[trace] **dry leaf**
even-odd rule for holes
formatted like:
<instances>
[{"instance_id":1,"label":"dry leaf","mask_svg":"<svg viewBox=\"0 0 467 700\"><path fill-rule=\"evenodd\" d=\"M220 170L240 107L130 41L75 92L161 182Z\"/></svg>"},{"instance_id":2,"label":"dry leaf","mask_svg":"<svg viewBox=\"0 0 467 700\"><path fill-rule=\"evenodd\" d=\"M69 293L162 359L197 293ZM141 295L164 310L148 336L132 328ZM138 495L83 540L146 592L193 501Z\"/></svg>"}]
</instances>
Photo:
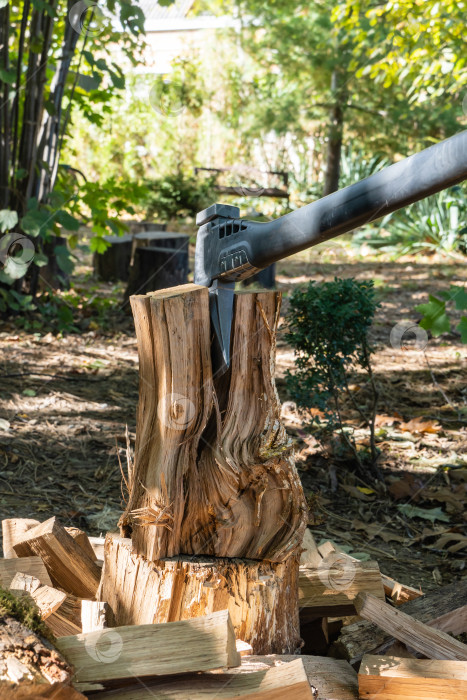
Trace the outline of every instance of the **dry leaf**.
<instances>
[{"instance_id":1,"label":"dry leaf","mask_svg":"<svg viewBox=\"0 0 467 700\"><path fill-rule=\"evenodd\" d=\"M406 423L402 422L398 426L401 431L415 433L437 433L442 430L442 426L435 421L429 420L424 420L423 417L418 417L413 419Z\"/></svg>"}]
</instances>

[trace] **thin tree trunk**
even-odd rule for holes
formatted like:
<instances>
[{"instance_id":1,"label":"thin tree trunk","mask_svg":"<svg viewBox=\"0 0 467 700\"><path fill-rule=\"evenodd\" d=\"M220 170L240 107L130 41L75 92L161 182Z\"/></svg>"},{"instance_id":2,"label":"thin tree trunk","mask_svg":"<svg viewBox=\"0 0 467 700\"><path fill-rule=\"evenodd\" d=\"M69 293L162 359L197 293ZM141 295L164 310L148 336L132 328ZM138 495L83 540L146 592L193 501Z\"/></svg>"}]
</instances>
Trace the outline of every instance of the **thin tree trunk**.
<instances>
[{"instance_id":1,"label":"thin tree trunk","mask_svg":"<svg viewBox=\"0 0 467 700\"><path fill-rule=\"evenodd\" d=\"M0 209L4 209L8 207L9 201L9 173L10 151L10 138L9 87L8 83L2 82L2 88L0 111ZM10 29L9 12L9 5L7 5L0 10L0 67L7 72L9 68L8 39Z\"/></svg>"},{"instance_id":2,"label":"thin tree trunk","mask_svg":"<svg viewBox=\"0 0 467 700\"><path fill-rule=\"evenodd\" d=\"M328 140L323 197L339 189L340 165L341 155L343 140L344 114L345 98L345 90L339 88L339 82L340 78L336 69L332 76L332 82L331 89L334 96L334 103L330 113L330 123L328 131Z\"/></svg>"}]
</instances>

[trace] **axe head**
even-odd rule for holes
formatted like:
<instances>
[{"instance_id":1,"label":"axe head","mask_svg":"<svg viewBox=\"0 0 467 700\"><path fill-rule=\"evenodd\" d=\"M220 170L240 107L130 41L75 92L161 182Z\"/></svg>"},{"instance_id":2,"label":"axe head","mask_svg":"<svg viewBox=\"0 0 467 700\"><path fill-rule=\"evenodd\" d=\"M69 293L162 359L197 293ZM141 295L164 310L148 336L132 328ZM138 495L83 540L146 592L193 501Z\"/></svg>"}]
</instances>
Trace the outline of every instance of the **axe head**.
<instances>
[{"instance_id":1,"label":"axe head","mask_svg":"<svg viewBox=\"0 0 467 700\"><path fill-rule=\"evenodd\" d=\"M247 224L239 219L240 209L235 206L217 203L209 207L197 215L196 223L199 227L196 244L194 282L209 288L211 324L214 333L213 352L213 370L217 376L224 374L230 366L230 349L235 281L251 275L257 270L249 264L246 251L248 247L247 239L242 240L242 232L247 229Z\"/></svg>"}]
</instances>

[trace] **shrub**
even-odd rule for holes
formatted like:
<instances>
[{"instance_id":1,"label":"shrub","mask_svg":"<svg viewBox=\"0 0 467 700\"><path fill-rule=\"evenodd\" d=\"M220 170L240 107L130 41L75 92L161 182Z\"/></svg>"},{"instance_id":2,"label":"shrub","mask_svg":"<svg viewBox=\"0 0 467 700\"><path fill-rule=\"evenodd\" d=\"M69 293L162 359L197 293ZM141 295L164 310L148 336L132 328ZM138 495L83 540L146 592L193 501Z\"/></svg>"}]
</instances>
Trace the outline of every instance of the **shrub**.
<instances>
[{"instance_id":1,"label":"shrub","mask_svg":"<svg viewBox=\"0 0 467 700\"><path fill-rule=\"evenodd\" d=\"M371 472L375 473L378 453L375 443L374 427L378 394L371 366L371 349L367 335L377 307L374 297L373 282L357 282L352 279L336 279L332 282L319 284L312 281L304 288L297 288L291 295L287 339L295 350L295 372L287 372L287 385L292 397L303 412L310 414L310 409L319 409L328 422L322 426L318 415L312 416L308 426L310 430L316 422L320 427L314 433L324 443L337 431L356 462L358 471L365 473L367 463ZM357 450L352 429L343 422L342 414L343 402L350 401L359 414L364 425L370 432L370 451L366 454ZM358 394L350 390L349 383L350 374L356 370L361 370L365 373L370 394L369 408L358 402Z\"/></svg>"}]
</instances>

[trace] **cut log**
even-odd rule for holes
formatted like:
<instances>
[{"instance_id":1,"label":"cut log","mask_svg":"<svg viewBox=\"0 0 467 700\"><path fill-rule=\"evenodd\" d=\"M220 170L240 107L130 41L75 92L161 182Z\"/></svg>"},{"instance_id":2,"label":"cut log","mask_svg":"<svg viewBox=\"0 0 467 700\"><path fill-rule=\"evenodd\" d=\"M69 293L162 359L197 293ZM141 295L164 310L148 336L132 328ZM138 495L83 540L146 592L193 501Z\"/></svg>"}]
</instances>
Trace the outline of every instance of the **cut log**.
<instances>
[{"instance_id":1,"label":"cut log","mask_svg":"<svg viewBox=\"0 0 467 700\"><path fill-rule=\"evenodd\" d=\"M42 585L52 585L52 582L45 566L41 558L37 556L27 556L20 559L0 559L0 587L8 589L17 573L26 574L39 580Z\"/></svg>"},{"instance_id":2,"label":"cut log","mask_svg":"<svg viewBox=\"0 0 467 700\"><path fill-rule=\"evenodd\" d=\"M93 265L95 273L99 279L106 282L119 280L128 281L133 245L133 236L129 234L120 236L104 236L103 238L110 246L102 253L95 253L93 259Z\"/></svg>"},{"instance_id":3,"label":"cut log","mask_svg":"<svg viewBox=\"0 0 467 700\"><path fill-rule=\"evenodd\" d=\"M354 670L346 661L333 659L326 657L304 655L300 656L288 655L269 655L265 656L249 656L242 659L241 667L233 672L248 672L264 670L270 667L286 664L301 658L310 686L318 691L318 699L329 700L358 700L358 683L357 674Z\"/></svg>"},{"instance_id":4,"label":"cut log","mask_svg":"<svg viewBox=\"0 0 467 700\"><path fill-rule=\"evenodd\" d=\"M257 285L261 288L270 289L274 289L276 285L275 275L276 269L276 265L275 263L271 265L248 278L243 282L245 286Z\"/></svg>"},{"instance_id":5,"label":"cut log","mask_svg":"<svg viewBox=\"0 0 467 700\"><path fill-rule=\"evenodd\" d=\"M81 600L81 623L82 633L87 633L106 628L106 618L108 614L108 604L104 602Z\"/></svg>"},{"instance_id":6,"label":"cut log","mask_svg":"<svg viewBox=\"0 0 467 700\"><path fill-rule=\"evenodd\" d=\"M0 683L3 693L3 684L8 681L18 683L26 681L33 682L63 682L67 683L71 680L72 670L70 666L60 654L54 649L50 643L25 626L19 621L4 613L0 603Z\"/></svg>"},{"instance_id":7,"label":"cut log","mask_svg":"<svg viewBox=\"0 0 467 700\"><path fill-rule=\"evenodd\" d=\"M372 700L399 700L403 698L407 700L460 700L467 697L467 666L465 662L450 660L410 659L385 656L373 656L367 655L363 658L358 677L360 697Z\"/></svg>"},{"instance_id":8,"label":"cut log","mask_svg":"<svg viewBox=\"0 0 467 700\"><path fill-rule=\"evenodd\" d=\"M54 584L69 593L86 598L95 596L100 580L101 570L59 522L55 516L25 533L20 541L14 545L14 550L19 557L27 556L31 551L41 557Z\"/></svg>"},{"instance_id":9,"label":"cut log","mask_svg":"<svg viewBox=\"0 0 467 700\"><path fill-rule=\"evenodd\" d=\"M180 288L132 298L140 361L140 390L134 467L130 478L128 506L120 522L123 536L131 536L137 552L152 561L180 554L209 555L231 558L236 557L280 562L298 554L306 525L307 510L299 477L295 467L292 444L279 420L280 406L274 382L275 333L279 315L280 295L275 292L236 294L234 311L231 372L214 385L210 353L210 327L208 289L194 285L187 285Z\"/></svg>"},{"instance_id":10,"label":"cut log","mask_svg":"<svg viewBox=\"0 0 467 700\"><path fill-rule=\"evenodd\" d=\"M314 700L301 659L297 657L294 661L264 670L247 673L218 673L214 674L204 673L193 676L145 681L143 687L135 682L130 688L94 694L92 697L99 700L115 698L115 700L145 700L150 697L159 700L225 700L229 698L240 698L244 700L281 700L285 697L289 700Z\"/></svg>"},{"instance_id":11,"label":"cut log","mask_svg":"<svg viewBox=\"0 0 467 700\"><path fill-rule=\"evenodd\" d=\"M21 685L9 684L4 684L1 689L1 700L86 700L86 697L70 686L60 683L55 683L46 685L36 683L32 684L28 683L22 683Z\"/></svg>"},{"instance_id":12,"label":"cut log","mask_svg":"<svg viewBox=\"0 0 467 700\"><path fill-rule=\"evenodd\" d=\"M32 528L40 524L39 520L20 518L14 518L12 519L6 519L2 520L3 557L7 559L16 558L18 557L13 548L14 544L19 541L26 532Z\"/></svg>"},{"instance_id":13,"label":"cut log","mask_svg":"<svg viewBox=\"0 0 467 700\"><path fill-rule=\"evenodd\" d=\"M53 634L57 637L80 633L82 630L80 622L80 614L82 601L74 596L47 585L43 586L38 579L22 574L17 574L10 585L10 591L16 595L21 594L29 596L33 604L35 604L42 618Z\"/></svg>"},{"instance_id":14,"label":"cut log","mask_svg":"<svg viewBox=\"0 0 467 700\"><path fill-rule=\"evenodd\" d=\"M467 645L463 644L446 633L435 629L409 616L400 609L396 609L388 604L379 600L373 596L365 593L360 593L355 600L355 605L360 616L376 625L397 639L430 659L447 659L467 661Z\"/></svg>"},{"instance_id":15,"label":"cut log","mask_svg":"<svg viewBox=\"0 0 467 700\"><path fill-rule=\"evenodd\" d=\"M318 568L322 561L322 557L318 550L317 546L311 531L307 528L305 532L302 544L303 550L300 556L300 566L312 569Z\"/></svg>"},{"instance_id":16,"label":"cut log","mask_svg":"<svg viewBox=\"0 0 467 700\"><path fill-rule=\"evenodd\" d=\"M382 575L382 580L385 593L392 600L395 605L401 605L411 600L418 598L423 595L422 591L400 583L389 577L383 574Z\"/></svg>"},{"instance_id":17,"label":"cut log","mask_svg":"<svg viewBox=\"0 0 467 700\"><path fill-rule=\"evenodd\" d=\"M84 552L91 560L96 561L97 557L89 538L85 532L77 528L71 527L65 527L65 529L71 536Z\"/></svg>"},{"instance_id":18,"label":"cut log","mask_svg":"<svg viewBox=\"0 0 467 700\"><path fill-rule=\"evenodd\" d=\"M171 622L196 617L228 608L230 613L236 636L251 645L255 653L294 653L300 646L297 594L298 563L293 559L283 563L276 563L227 559L183 557L150 562L132 551L131 541L109 534L106 539L104 567L98 597L100 601L107 601L112 614L109 624L114 626Z\"/></svg>"},{"instance_id":19,"label":"cut log","mask_svg":"<svg viewBox=\"0 0 467 700\"><path fill-rule=\"evenodd\" d=\"M118 679L193 672L240 665L240 656L236 650L234 630L227 611L222 611L200 618L159 625L126 626L57 639L57 647L75 668L74 681L83 683L94 682L98 683Z\"/></svg>"},{"instance_id":20,"label":"cut log","mask_svg":"<svg viewBox=\"0 0 467 700\"><path fill-rule=\"evenodd\" d=\"M189 262L188 247L166 247L152 245L136 248L132 265L130 271L127 288L123 299L127 299L134 294L145 294L149 292L185 284L188 278Z\"/></svg>"},{"instance_id":21,"label":"cut log","mask_svg":"<svg viewBox=\"0 0 467 700\"><path fill-rule=\"evenodd\" d=\"M385 600L384 592L379 568L377 562L359 562L353 561L337 553L334 553L323 559L317 570L300 566L299 579L299 603L301 610L306 607L311 615L336 617L356 614L354 602L357 595L363 591L371 593L383 601Z\"/></svg>"},{"instance_id":22,"label":"cut log","mask_svg":"<svg viewBox=\"0 0 467 700\"><path fill-rule=\"evenodd\" d=\"M432 627L457 635L467 632L467 579L428 593L403 605L403 611L415 619L425 623ZM345 659L354 664L360 661L365 653L384 654L395 642L394 637L366 620L343 627L339 638L332 648L332 654Z\"/></svg>"},{"instance_id":23,"label":"cut log","mask_svg":"<svg viewBox=\"0 0 467 700\"><path fill-rule=\"evenodd\" d=\"M178 249L188 251L190 236L187 234L163 230L153 227L148 228L134 235L133 240L134 246L134 250L141 247L149 247L168 248L174 250Z\"/></svg>"},{"instance_id":24,"label":"cut log","mask_svg":"<svg viewBox=\"0 0 467 700\"><path fill-rule=\"evenodd\" d=\"M103 562L104 558L104 553L105 537L93 537L91 536L88 538L94 552L96 560Z\"/></svg>"}]
</instances>

